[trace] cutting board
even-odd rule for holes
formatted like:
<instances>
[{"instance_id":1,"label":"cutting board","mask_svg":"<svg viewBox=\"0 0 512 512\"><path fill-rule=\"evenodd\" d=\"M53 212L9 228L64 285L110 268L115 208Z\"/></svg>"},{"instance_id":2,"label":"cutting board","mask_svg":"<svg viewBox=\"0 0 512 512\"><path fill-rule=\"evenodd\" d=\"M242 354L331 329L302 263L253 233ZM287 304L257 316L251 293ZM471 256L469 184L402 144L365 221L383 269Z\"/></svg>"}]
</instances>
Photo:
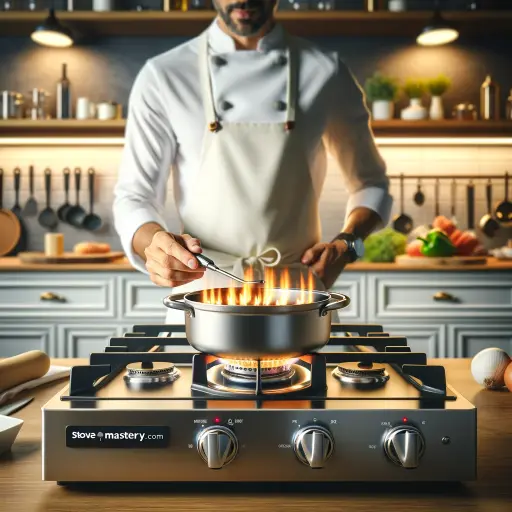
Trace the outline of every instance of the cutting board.
<instances>
[{"instance_id":1,"label":"cutting board","mask_svg":"<svg viewBox=\"0 0 512 512\"><path fill-rule=\"evenodd\" d=\"M124 256L124 252L113 252L98 254L87 254L65 253L61 256L57 257L47 257L44 252L20 252L18 257L22 263L37 264L70 264L107 263Z\"/></svg>"},{"instance_id":2,"label":"cutting board","mask_svg":"<svg viewBox=\"0 0 512 512\"><path fill-rule=\"evenodd\" d=\"M488 259L484 256L471 256L465 257L461 256L443 257L423 257L417 256L417 257L405 255L400 255L395 258L395 263L399 265L416 266L426 267L433 266L456 266L476 264L486 264Z\"/></svg>"}]
</instances>

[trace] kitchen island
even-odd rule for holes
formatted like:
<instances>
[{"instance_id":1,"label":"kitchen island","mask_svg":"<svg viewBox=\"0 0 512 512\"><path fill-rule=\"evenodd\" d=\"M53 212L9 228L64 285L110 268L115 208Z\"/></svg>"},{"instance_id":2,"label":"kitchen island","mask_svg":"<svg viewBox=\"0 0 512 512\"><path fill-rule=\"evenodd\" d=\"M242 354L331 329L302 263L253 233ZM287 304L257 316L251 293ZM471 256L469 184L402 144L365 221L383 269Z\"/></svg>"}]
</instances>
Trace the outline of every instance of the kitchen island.
<instances>
[{"instance_id":1,"label":"kitchen island","mask_svg":"<svg viewBox=\"0 0 512 512\"><path fill-rule=\"evenodd\" d=\"M25 422L11 452L0 456L0 511L40 512L49 511L100 512L104 510L144 511L193 510L305 510L320 509L324 510L363 511L377 509L381 512L392 511L399 512L443 510L457 511L504 512L509 510L512 497L510 474L512 467L512 394L506 391L486 391L474 382L469 371L470 359L431 359L428 364L442 364L446 369L448 382L477 407L478 429L477 481L454 484L321 484L257 484L247 485L243 484L113 485L66 488L41 480L41 408L51 396L66 385L65 381L49 384L35 391L29 391L19 397L35 395L35 400L24 409L14 414ZM62 365L86 364L84 359L55 359L52 363Z\"/></svg>"}]
</instances>

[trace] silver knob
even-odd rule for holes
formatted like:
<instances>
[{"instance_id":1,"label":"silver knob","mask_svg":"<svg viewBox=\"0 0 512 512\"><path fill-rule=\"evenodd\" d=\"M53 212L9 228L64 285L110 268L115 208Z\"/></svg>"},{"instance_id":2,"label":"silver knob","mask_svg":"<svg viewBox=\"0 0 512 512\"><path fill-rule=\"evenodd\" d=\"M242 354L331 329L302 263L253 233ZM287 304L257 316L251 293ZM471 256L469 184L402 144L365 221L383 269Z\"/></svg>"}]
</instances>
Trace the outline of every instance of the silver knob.
<instances>
[{"instance_id":1,"label":"silver knob","mask_svg":"<svg viewBox=\"0 0 512 512\"><path fill-rule=\"evenodd\" d=\"M424 452L425 446L425 442L421 433L417 428L410 426L398 426L387 432L384 442L384 449L387 456L394 463L404 468L413 469L419 467L419 461Z\"/></svg>"},{"instance_id":2,"label":"silver knob","mask_svg":"<svg viewBox=\"0 0 512 512\"><path fill-rule=\"evenodd\" d=\"M334 447L334 440L331 434L326 428L319 426L311 426L300 429L294 436L294 450L297 457L301 462L315 469L322 468L332 454Z\"/></svg>"},{"instance_id":3,"label":"silver knob","mask_svg":"<svg viewBox=\"0 0 512 512\"><path fill-rule=\"evenodd\" d=\"M201 456L211 469L219 469L228 464L234 459L238 451L238 442L234 433L228 428L220 426L213 426L203 429L197 438L197 448Z\"/></svg>"}]
</instances>

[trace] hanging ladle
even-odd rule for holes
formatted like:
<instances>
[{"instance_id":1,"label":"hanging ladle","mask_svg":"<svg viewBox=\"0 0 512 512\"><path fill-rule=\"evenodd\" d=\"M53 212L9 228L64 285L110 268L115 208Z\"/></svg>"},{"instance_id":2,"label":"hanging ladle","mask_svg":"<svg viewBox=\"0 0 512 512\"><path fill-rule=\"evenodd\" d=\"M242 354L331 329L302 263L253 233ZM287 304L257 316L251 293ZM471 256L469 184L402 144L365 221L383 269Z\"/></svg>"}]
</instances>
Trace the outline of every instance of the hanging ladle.
<instances>
[{"instance_id":1,"label":"hanging ladle","mask_svg":"<svg viewBox=\"0 0 512 512\"><path fill-rule=\"evenodd\" d=\"M414 202L417 206L421 206L424 204L425 200L425 196L421 188L421 179L418 179L417 188L417 190L413 198Z\"/></svg>"},{"instance_id":2,"label":"hanging ladle","mask_svg":"<svg viewBox=\"0 0 512 512\"><path fill-rule=\"evenodd\" d=\"M214 262L214 261L201 254L196 254L195 257L197 258L201 265L213 271L221 274L232 279L245 284L262 284L266 281L263 280L253 281L248 281L238 277L224 270L219 268Z\"/></svg>"},{"instance_id":3,"label":"hanging ladle","mask_svg":"<svg viewBox=\"0 0 512 512\"><path fill-rule=\"evenodd\" d=\"M400 174L400 214L394 218L393 227L395 230L404 234L408 234L412 231L413 221L411 217L404 213L404 178L403 174Z\"/></svg>"}]
</instances>

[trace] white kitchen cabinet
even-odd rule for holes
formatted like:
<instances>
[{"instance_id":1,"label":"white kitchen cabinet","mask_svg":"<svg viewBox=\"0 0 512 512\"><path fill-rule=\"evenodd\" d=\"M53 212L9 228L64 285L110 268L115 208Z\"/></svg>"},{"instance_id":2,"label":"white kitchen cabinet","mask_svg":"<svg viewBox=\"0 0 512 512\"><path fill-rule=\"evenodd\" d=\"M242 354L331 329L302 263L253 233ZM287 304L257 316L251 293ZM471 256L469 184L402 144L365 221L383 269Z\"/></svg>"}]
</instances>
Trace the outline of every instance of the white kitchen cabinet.
<instances>
[{"instance_id":1,"label":"white kitchen cabinet","mask_svg":"<svg viewBox=\"0 0 512 512\"><path fill-rule=\"evenodd\" d=\"M438 323L440 319L459 321L470 321L494 319L512 319L512 273L455 271L451 272L418 272L399 271L387 273L376 273L368 275L367 301L368 307L368 319L385 322L392 320L417 322L427 318Z\"/></svg>"},{"instance_id":2,"label":"white kitchen cabinet","mask_svg":"<svg viewBox=\"0 0 512 512\"><path fill-rule=\"evenodd\" d=\"M120 298L121 312L121 317L126 320L131 319L135 322L165 323L166 309L162 302L163 298L171 293L169 288L159 287L152 283L148 276L140 273L127 273L118 279L118 297Z\"/></svg>"},{"instance_id":3,"label":"white kitchen cabinet","mask_svg":"<svg viewBox=\"0 0 512 512\"><path fill-rule=\"evenodd\" d=\"M509 323L498 323L490 325L469 325L459 323L448 326L450 338L454 341L450 347L450 357L473 357L476 353L485 348L492 347L496 347L505 350L508 354L512 356L512 325Z\"/></svg>"},{"instance_id":4,"label":"white kitchen cabinet","mask_svg":"<svg viewBox=\"0 0 512 512\"><path fill-rule=\"evenodd\" d=\"M426 353L428 358L447 357L447 349L446 344L447 340L446 333L446 326L442 324L440 325L416 324L402 324L384 323L383 330L391 335L402 336L406 336L412 352L417 352Z\"/></svg>"},{"instance_id":5,"label":"white kitchen cabinet","mask_svg":"<svg viewBox=\"0 0 512 512\"><path fill-rule=\"evenodd\" d=\"M16 273L0 273L0 318L41 318L47 319L58 318L75 318L114 319L116 315L115 310L115 278L106 273L38 272L18 272Z\"/></svg>"},{"instance_id":6,"label":"white kitchen cabinet","mask_svg":"<svg viewBox=\"0 0 512 512\"><path fill-rule=\"evenodd\" d=\"M366 320L365 291L366 287L366 275L363 273L347 272L340 276L332 288L332 292L337 292L348 296L351 300L350 305L343 309L337 310L336 314L332 314L333 321L347 323L364 323Z\"/></svg>"},{"instance_id":7,"label":"white kitchen cabinet","mask_svg":"<svg viewBox=\"0 0 512 512\"><path fill-rule=\"evenodd\" d=\"M341 274L332 290L350 296L351 305L333 316L333 320L348 324L369 323L383 325L384 330L392 335L406 335L412 350L425 352L431 357L469 357L481 349L491 346L500 346L512 354L512 272L482 271L401 271L347 271ZM164 323L166 310L161 301L169 290L153 285L146 274L130 271L103 272L75 271L0 272L0 358L36 348L46 351L49 355L63 357L88 356L90 352L103 350L109 338L131 332L134 324ZM42 292L50 292L65 297L65 302L39 300ZM450 293L454 301L437 301L432 298L438 292Z\"/></svg>"},{"instance_id":8,"label":"white kitchen cabinet","mask_svg":"<svg viewBox=\"0 0 512 512\"><path fill-rule=\"evenodd\" d=\"M57 326L58 352L58 357L89 357L90 353L95 352L103 352L108 343L110 338L121 335L121 328L116 326L108 327L110 326L72 325L66 324Z\"/></svg>"},{"instance_id":9,"label":"white kitchen cabinet","mask_svg":"<svg viewBox=\"0 0 512 512\"><path fill-rule=\"evenodd\" d=\"M40 324L8 323L0 322L0 357L10 357L31 350L40 350L50 354L56 354L56 350L55 341L56 343L55 328L53 325L45 324Z\"/></svg>"}]
</instances>

